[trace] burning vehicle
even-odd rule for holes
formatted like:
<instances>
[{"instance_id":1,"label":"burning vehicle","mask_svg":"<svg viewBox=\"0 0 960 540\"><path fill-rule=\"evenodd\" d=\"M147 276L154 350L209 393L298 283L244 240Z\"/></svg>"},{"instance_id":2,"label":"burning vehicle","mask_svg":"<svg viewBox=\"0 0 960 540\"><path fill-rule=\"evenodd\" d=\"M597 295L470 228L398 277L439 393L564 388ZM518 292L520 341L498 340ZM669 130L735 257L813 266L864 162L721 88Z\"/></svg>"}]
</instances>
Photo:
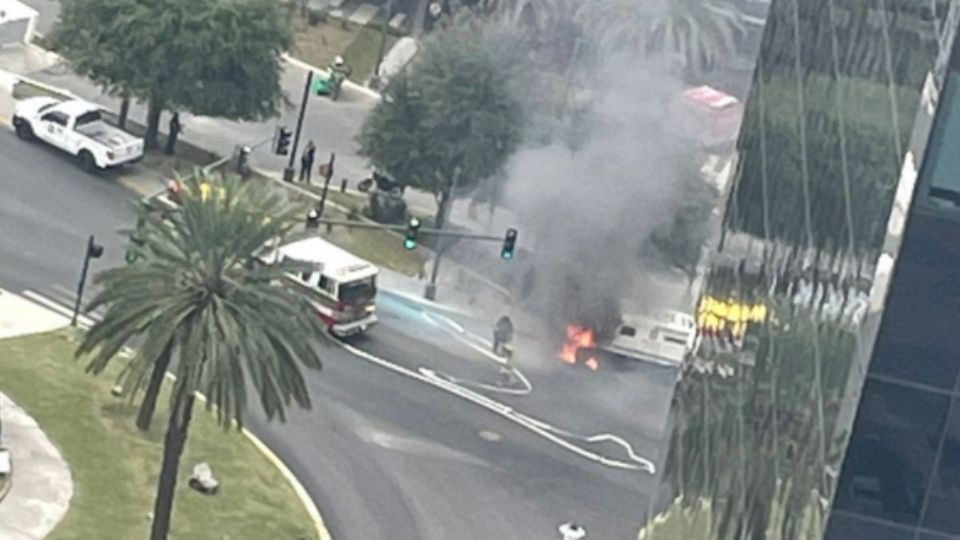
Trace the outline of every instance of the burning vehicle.
<instances>
[{"instance_id":1,"label":"burning vehicle","mask_svg":"<svg viewBox=\"0 0 960 540\"><path fill-rule=\"evenodd\" d=\"M615 361L632 361L650 363L667 367L680 368L688 356L693 353L698 341L696 330L683 329L662 323L663 313L658 319L640 316L625 316L612 335L598 341L598 334L590 328L575 324L566 326L566 340L559 353L560 359L570 365L582 364L593 371L598 370L604 362Z\"/></svg>"}]
</instances>

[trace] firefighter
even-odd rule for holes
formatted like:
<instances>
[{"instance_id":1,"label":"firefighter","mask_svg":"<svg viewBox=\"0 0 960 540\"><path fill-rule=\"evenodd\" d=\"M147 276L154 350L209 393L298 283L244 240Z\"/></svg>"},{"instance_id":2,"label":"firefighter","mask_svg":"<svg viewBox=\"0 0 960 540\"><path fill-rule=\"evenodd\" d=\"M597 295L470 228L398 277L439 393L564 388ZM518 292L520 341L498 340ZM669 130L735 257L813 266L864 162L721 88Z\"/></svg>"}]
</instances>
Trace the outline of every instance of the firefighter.
<instances>
[{"instance_id":1,"label":"firefighter","mask_svg":"<svg viewBox=\"0 0 960 540\"><path fill-rule=\"evenodd\" d=\"M514 330L513 324L509 316L505 314L498 319L494 328L493 335L493 352L498 355L502 354L502 349L512 341Z\"/></svg>"}]
</instances>

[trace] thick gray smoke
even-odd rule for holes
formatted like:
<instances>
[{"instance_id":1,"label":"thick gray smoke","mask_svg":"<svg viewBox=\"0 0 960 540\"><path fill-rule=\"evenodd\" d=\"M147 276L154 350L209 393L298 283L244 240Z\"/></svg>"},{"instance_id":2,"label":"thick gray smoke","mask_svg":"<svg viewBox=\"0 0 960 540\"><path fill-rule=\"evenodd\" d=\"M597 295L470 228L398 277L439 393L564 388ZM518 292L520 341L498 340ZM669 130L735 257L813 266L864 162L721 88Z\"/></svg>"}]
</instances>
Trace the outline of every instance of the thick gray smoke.
<instances>
[{"instance_id":1,"label":"thick gray smoke","mask_svg":"<svg viewBox=\"0 0 960 540\"><path fill-rule=\"evenodd\" d=\"M671 221L679 198L683 196L681 174L689 174L696 158L694 146L684 140L670 115L670 105L684 89L681 84L654 67L635 63L610 62L617 67L594 75L597 88L573 136L576 149L560 142L544 147L522 150L509 162L503 202L521 218L526 244L532 247L533 274L524 279L528 306L553 318L554 328L576 321L602 332L609 331L622 311L654 308L658 302L650 287L639 287L644 293L638 296L631 293L643 277L641 250L655 228Z\"/></svg>"}]
</instances>

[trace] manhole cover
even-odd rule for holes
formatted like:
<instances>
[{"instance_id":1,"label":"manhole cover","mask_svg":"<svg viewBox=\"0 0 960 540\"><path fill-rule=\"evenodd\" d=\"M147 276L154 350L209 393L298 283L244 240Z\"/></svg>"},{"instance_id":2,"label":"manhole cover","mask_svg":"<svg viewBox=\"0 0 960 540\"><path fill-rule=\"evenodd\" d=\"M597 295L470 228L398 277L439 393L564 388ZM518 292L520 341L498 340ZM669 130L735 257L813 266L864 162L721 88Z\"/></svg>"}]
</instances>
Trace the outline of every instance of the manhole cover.
<instances>
[{"instance_id":1,"label":"manhole cover","mask_svg":"<svg viewBox=\"0 0 960 540\"><path fill-rule=\"evenodd\" d=\"M501 440L502 436L498 433L492 431L484 430L479 432L479 436L483 439L488 441L495 442Z\"/></svg>"}]
</instances>

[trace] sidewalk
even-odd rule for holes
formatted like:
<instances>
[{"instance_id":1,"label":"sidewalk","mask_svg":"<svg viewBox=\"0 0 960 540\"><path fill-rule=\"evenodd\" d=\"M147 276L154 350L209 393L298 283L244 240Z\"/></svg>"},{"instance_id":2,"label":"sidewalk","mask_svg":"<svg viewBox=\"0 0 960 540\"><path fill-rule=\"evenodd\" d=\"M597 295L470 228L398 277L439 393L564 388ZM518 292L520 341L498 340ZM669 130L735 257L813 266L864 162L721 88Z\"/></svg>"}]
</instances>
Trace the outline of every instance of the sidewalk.
<instances>
[{"instance_id":1,"label":"sidewalk","mask_svg":"<svg viewBox=\"0 0 960 540\"><path fill-rule=\"evenodd\" d=\"M74 491L73 482L69 468L54 445L30 416L2 393L0 393L0 447L10 450L12 457L12 474L9 478L10 490L0 503L0 537L4 540L39 540L46 537L66 514ZM69 322L66 318L9 292L0 290L0 338L4 338L50 331L66 326Z\"/></svg>"}]
</instances>

